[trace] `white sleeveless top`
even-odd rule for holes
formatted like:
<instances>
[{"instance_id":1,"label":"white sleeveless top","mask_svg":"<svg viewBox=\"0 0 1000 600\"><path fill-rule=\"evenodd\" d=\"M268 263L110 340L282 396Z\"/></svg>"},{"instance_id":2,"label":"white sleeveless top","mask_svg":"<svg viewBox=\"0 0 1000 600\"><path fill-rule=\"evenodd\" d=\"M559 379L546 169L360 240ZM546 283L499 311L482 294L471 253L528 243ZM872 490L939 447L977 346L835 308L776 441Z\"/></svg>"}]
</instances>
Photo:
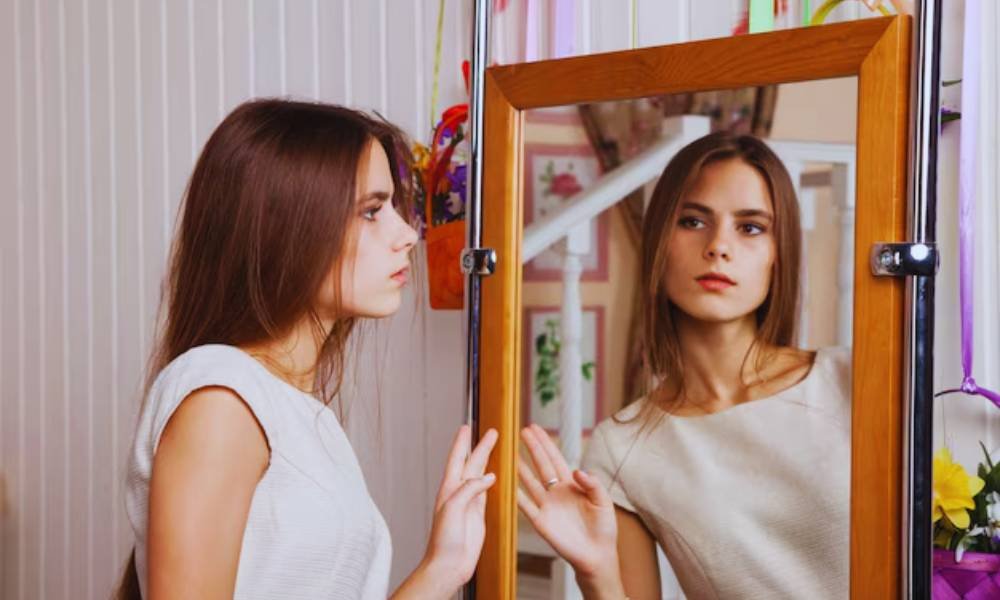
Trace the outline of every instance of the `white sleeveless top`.
<instances>
[{"instance_id":1,"label":"white sleeveless top","mask_svg":"<svg viewBox=\"0 0 1000 600\"><path fill-rule=\"evenodd\" d=\"M147 573L147 535L149 488L154 454L166 423L183 399L206 385L226 387L238 394L252 411L262 427L270 447L270 462L254 491L241 548L234 599L386 599L391 558L391 543L387 525L368 493L358 461L333 411L311 396L282 381L243 351L227 345L207 345L194 348L175 359L160 373L151 388L142 411L128 465L126 508L135 533L135 561L140 584L145 597Z\"/></svg>"},{"instance_id":2,"label":"white sleeveless top","mask_svg":"<svg viewBox=\"0 0 1000 600\"><path fill-rule=\"evenodd\" d=\"M819 349L813 367L801 382L775 395L702 416L670 416L660 410L649 422L644 414L624 424L608 418L596 427L585 451L582 467L602 481L616 504L638 516L662 547L688 600L715 599L835 599L849 597L849 526L851 439L850 426L851 352L846 348ZM617 413L619 421L634 418L645 403L641 399Z\"/></svg>"}]
</instances>

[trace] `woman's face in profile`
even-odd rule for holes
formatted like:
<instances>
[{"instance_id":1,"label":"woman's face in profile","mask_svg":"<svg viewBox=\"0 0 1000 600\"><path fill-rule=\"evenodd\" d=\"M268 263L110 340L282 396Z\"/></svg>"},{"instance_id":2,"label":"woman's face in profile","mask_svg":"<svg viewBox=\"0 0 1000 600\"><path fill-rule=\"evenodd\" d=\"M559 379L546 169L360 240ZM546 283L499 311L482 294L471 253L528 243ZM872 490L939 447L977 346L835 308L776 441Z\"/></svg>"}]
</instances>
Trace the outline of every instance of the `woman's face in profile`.
<instances>
[{"instance_id":1,"label":"woman's face in profile","mask_svg":"<svg viewBox=\"0 0 1000 600\"><path fill-rule=\"evenodd\" d=\"M340 273L332 272L319 300L320 308L335 306L332 282L339 274L342 293L340 314L355 317L381 318L394 314L401 304L402 289L410 279L409 255L418 238L416 231L403 219L392 204L394 189L388 158L380 143L372 142L359 164L355 213L346 244L346 250Z\"/></svg>"},{"instance_id":2,"label":"woman's face in profile","mask_svg":"<svg viewBox=\"0 0 1000 600\"><path fill-rule=\"evenodd\" d=\"M776 245L773 233L774 209L767 183L756 169L739 159L728 159L706 165L690 191L681 199L667 251L667 269L663 284L669 300L690 318L707 322L727 322L741 319L753 313L765 300L769 290L776 253Z\"/></svg>"}]
</instances>

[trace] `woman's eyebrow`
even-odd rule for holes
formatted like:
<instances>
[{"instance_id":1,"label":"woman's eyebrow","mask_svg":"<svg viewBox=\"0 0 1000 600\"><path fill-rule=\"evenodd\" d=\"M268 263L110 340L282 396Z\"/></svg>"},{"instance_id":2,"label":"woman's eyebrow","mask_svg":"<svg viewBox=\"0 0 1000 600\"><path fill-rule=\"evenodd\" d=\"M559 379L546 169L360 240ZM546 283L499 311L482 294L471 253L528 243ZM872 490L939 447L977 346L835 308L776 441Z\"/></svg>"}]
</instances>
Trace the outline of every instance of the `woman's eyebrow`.
<instances>
[{"instance_id":1,"label":"woman's eyebrow","mask_svg":"<svg viewBox=\"0 0 1000 600\"><path fill-rule=\"evenodd\" d=\"M765 210L755 209L742 209L733 212L733 215L739 218L754 217L762 218L773 222L773 215L769 212ZM709 216L715 215L715 211L705 205L693 202L685 202L680 208L696 211Z\"/></svg>"},{"instance_id":2,"label":"woman's eyebrow","mask_svg":"<svg viewBox=\"0 0 1000 600\"><path fill-rule=\"evenodd\" d=\"M753 209L746 209L742 210L736 211L733 214L737 217L743 218L744 217L756 217L765 219L769 221L773 221L773 217L771 213L765 210Z\"/></svg>"},{"instance_id":3,"label":"woman's eyebrow","mask_svg":"<svg viewBox=\"0 0 1000 600\"><path fill-rule=\"evenodd\" d=\"M713 210L706 206L698 203L690 202L686 202L680 207L683 209L688 209L708 215L714 214Z\"/></svg>"},{"instance_id":4,"label":"woman's eyebrow","mask_svg":"<svg viewBox=\"0 0 1000 600\"><path fill-rule=\"evenodd\" d=\"M383 202L388 200L392 197L388 192L382 191L376 191L364 194L359 200L360 204L361 203L367 202L375 200Z\"/></svg>"}]
</instances>

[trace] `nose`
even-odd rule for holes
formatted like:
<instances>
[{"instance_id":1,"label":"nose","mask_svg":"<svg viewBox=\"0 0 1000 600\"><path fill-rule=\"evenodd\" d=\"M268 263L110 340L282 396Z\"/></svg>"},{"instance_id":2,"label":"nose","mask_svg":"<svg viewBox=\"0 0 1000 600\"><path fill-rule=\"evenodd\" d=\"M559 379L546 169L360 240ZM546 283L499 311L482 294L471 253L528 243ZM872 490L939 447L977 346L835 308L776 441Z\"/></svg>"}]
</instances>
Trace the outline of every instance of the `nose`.
<instances>
[{"instance_id":1,"label":"nose","mask_svg":"<svg viewBox=\"0 0 1000 600\"><path fill-rule=\"evenodd\" d=\"M720 260L730 261L732 252L729 242L720 228L711 237L705 247L704 256L707 260Z\"/></svg>"},{"instance_id":2,"label":"nose","mask_svg":"<svg viewBox=\"0 0 1000 600\"><path fill-rule=\"evenodd\" d=\"M415 229L400 217L400 227L395 238L393 249L399 252L408 252L414 247L418 239L418 235Z\"/></svg>"}]
</instances>

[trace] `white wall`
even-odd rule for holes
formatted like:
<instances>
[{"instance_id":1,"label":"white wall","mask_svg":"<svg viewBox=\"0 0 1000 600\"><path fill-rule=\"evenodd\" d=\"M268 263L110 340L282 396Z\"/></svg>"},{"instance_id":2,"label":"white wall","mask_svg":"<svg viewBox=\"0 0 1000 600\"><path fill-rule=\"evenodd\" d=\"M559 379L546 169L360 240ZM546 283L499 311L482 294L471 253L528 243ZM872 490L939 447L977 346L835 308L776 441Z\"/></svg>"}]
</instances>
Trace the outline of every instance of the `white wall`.
<instances>
[{"instance_id":1,"label":"white wall","mask_svg":"<svg viewBox=\"0 0 1000 600\"><path fill-rule=\"evenodd\" d=\"M377 110L423 139L430 128L429 100L437 1L209 0L3 0L0 4L0 212L0 508L0 598L105 598L132 544L122 505L123 465L135 417L142 369L148 351L166 250L180 196L201 145L223 115L243 99L264 94L313 98ZM388 517L396 549L395 581L420 558L441 463L452 431L462 421L462 339L460 314L418 310L411 301L397 320L381 325L380 352L365 352L354 395L381 402L381 428L358 410L351 424L373 494ZM469 38L462 3L448 2L438 109L465 94L458 66ZM382 389L363 382L377 373Z\"/></svg>"},{"instance_id":2,"label":"white wall","mask_svg":"<svg viewBox=\"0 0 1000 600\"><path fill-rule=\"evenodd\" d=\"M996 59L1000 51L995 32L1000 23L1000 7L996 2L984 1L981 26L980 115L978 162L980 173L974 218L977 238L975 268L975 346L973 374L980 386L1000 391L1000 227L998 172L1000 168L1000 121L996 118L1000 107L1000 64ZM961 121L944 124L939 149L938 240L942 255L940 272L937 279L935 324L935 386L938 390L958 387L962 380L958 286L958 173ZM954 457L972 472L983 457L979 442L983 442L995 457L1000 450L1000 410L982 397L954 394L938 398L935 403L935 447L948 446ZM962 40L965 1L946 2L943 25L942 79L951 80L962 78ZM944 88L941 102L954 109L960 109L962 89L962 85Z\"/></svg>"}]
</instances>

